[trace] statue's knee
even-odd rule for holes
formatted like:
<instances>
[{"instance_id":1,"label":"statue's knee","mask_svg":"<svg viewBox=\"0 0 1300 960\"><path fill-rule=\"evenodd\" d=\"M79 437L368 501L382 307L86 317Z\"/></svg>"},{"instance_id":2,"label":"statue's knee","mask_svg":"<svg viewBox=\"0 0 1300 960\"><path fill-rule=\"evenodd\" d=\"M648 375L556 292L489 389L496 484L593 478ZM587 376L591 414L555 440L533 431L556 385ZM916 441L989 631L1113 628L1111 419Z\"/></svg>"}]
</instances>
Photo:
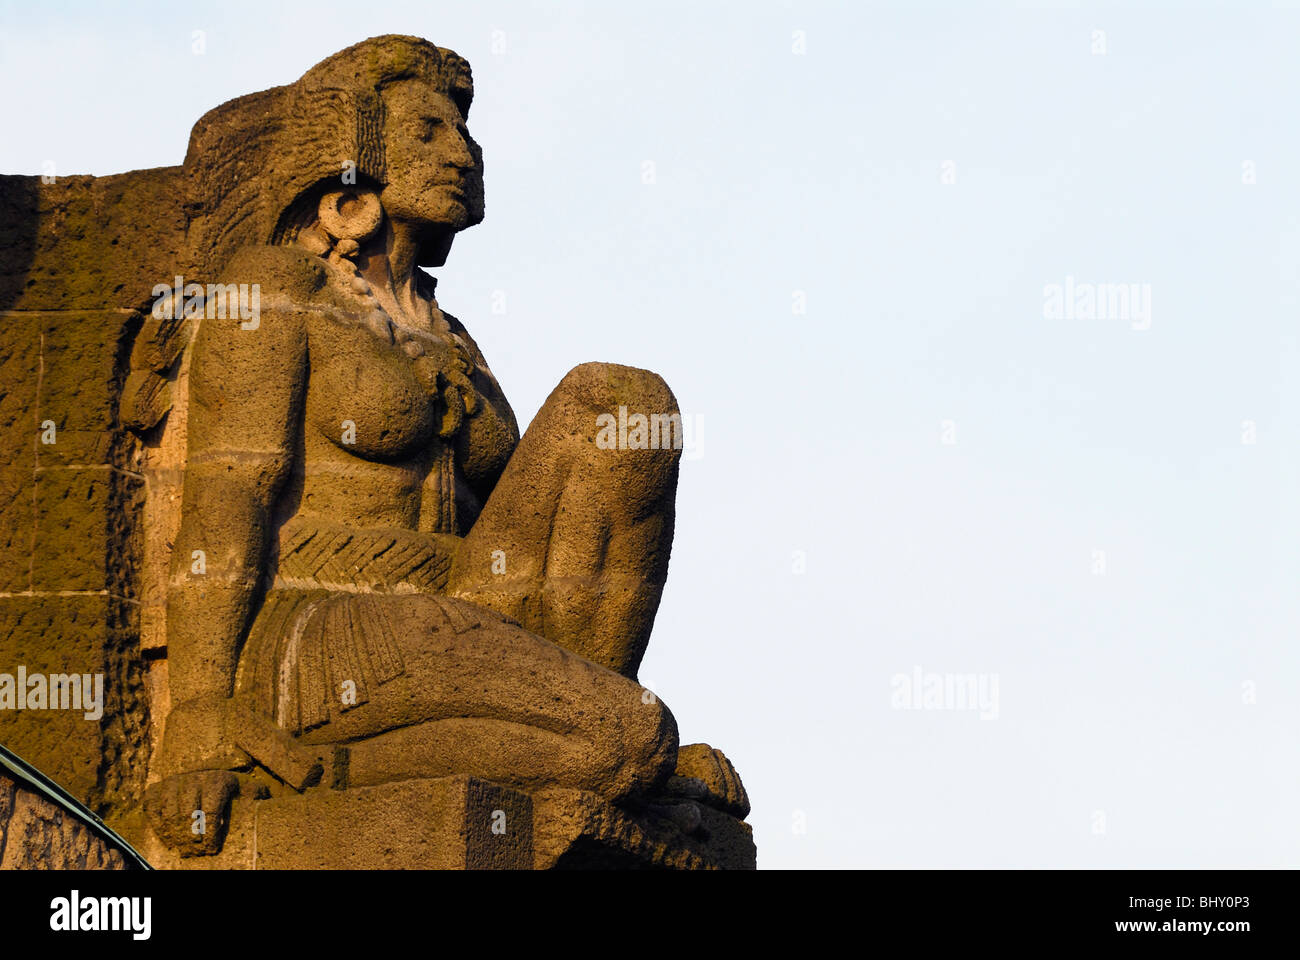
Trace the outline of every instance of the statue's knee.
<instances>
[{"instance_id":1,"label":"statue's knee","mask_svg":"<svg viewBox=\"0 0 1300 960\"><path fill-rule=\"evenodd\" d=\"M684 446L684 428L676 399L662 377L645 369L605 363L586 363L573 368L558 385L535 422L538 432L556 445L556 455L565 458L572 472L569 483L585 503L617 504L616 514L623 519L638 519L662 509L666 497L670 500L676 488L678 466ZM612 492L613 497L591 496L594 490Z\"/></svg>"},{"instance_id":2,"label":"statue's knee","mask_svg":"<svg viewBox=\"0 0 1300 960\"><path fill-rule=\"evenodd\" d=\"M679 414L676 398L663 378L649 370L609 363L589 362L573 367L556 388L556 393L570 402L574 402L595 412L617 414L619 406L626 407L629 413L668 416Z\"/></svg>"}]
</instances>

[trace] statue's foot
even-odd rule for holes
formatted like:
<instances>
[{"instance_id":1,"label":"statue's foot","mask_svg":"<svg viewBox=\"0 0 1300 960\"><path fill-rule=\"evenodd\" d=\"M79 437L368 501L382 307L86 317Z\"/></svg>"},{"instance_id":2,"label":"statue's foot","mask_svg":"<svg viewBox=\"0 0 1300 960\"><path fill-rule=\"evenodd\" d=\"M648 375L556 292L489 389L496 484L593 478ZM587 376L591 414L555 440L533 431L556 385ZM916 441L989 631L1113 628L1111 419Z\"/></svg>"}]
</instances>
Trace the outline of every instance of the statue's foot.
<instances>
[{"instance_id":1,"label":"statue's foot","mask_svg":"<svg viewBox=\"0 0 1300 960\"><path fill-rule=\"evenodd\" d=\"M750 811L750 802L741 780L734 767L722 752L705 744L691 744L679 748L675 775L668 780L665 789L669 795L697 801L743 820Z\"/></svg>"},{"instance_id":2,"label":"statue's foot","mask_svg":"<svg viewBox=\"0 0 1300 960\"><path fill-rule=\"evenodd\" d=\"M221 770L205 770L173 775L149 786L146 790L144 807L150 824L158 838L182 857L209 856L220 852L229 823L231 802L239 791L239 781L233 772Z\"/></svg>"},{"instance_id":3,"label":"statue's foot","mask_svg":"<svg viewBox=\"0 0 1300 960\"><path fill-rule=\"evenodd\" d=\"M671 797L645 803L643 810L653 816L670 822L685 835L696 834L701 829L703 818L699 805L694 799Z\"/></svg>"}]
</instances>

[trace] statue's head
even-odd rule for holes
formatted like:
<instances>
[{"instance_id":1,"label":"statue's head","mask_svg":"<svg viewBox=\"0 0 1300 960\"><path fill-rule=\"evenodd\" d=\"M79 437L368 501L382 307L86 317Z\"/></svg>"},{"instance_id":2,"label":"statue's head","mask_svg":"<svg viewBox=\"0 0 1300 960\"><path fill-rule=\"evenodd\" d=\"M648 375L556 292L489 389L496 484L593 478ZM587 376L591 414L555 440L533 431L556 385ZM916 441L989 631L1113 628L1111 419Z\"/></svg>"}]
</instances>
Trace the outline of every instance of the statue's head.
<instances>
[{"instance_id":1,"label":"statue's head","mask_svg":"<svg viewBox=\"0 0 1300 960\"><path fill-rule=\"evenodd\" d=\"M382 36L361 42L319 63L294 84L235 99L208 113L194 126L185 165L190 182L190 213L204 221L202 241L217 266L239 246L288 242L315 222L324 196L339 204L343 214L378 203L383 216L414 228L421 240L420 263L440 263L451 234L483 220L482 153L465 126L473 92L469 64L454 53L412 36Z\"/></svg>"}]
</instances>

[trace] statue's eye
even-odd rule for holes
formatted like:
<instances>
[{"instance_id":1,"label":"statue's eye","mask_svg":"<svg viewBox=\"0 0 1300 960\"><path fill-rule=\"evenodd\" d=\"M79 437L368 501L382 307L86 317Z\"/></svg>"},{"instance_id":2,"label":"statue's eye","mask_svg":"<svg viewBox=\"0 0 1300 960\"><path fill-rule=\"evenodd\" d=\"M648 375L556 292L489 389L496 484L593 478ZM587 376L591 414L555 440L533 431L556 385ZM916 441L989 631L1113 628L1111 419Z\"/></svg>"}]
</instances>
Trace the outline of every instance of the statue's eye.
<instances>
[{"instance_id":1,"label":"statue's eye","mask_svg":"<svg viewBox=\"0 0 1300 960\"><path fill-rule=\"evenodd\" d=\"M421 141L427 143L432 139L435 128L443 122L440 118L432 117L426 117L421 120L418 137Z\"/></svg>"}]
</instances>

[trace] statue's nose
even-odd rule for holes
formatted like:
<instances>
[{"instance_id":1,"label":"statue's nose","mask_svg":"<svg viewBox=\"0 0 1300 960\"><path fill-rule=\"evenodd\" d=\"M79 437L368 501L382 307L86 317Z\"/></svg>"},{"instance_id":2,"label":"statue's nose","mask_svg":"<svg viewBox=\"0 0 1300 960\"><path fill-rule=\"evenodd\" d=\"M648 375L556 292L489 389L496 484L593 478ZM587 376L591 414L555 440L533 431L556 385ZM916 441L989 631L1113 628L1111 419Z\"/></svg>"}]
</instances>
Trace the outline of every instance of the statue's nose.
<instances>
[{"instance_id":1,"label":"statue's nose","mask_svg":"<svg viewBox=\"0 0 1300 960\"><path fill-rule=\"evenodd\" d=\"M462 171L473 171L477 166L473 155L466 150L458 153L451 157L447 158L446 163L450 168Z\"/></svg>"},{"instance_id":2,"label":"statue's nose","mask_svg":"<svg viewBox=\"0 0 1300 960\"><path fill-rule=\"evenodd\" d=\"M451 167L464 170L472 170L476 165L474 153L470 147L466 133L458 129L457 134L453 139L445 161Z\"/></svg>"}]
</instances>

